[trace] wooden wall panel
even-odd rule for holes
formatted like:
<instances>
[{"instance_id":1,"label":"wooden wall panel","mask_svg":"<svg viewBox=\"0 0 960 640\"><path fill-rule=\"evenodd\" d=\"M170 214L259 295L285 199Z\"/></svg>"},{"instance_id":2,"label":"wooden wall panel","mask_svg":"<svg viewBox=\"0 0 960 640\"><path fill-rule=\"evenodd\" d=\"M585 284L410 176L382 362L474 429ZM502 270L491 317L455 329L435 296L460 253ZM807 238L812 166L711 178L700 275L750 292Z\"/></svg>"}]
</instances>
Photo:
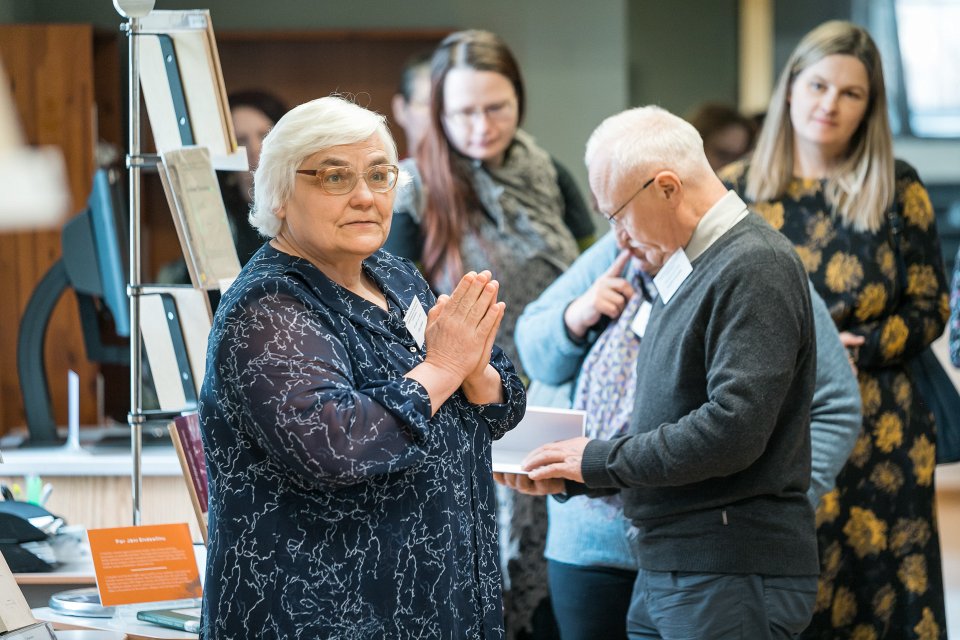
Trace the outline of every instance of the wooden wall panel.
<instances>
[{"instance_id":1,"label":"wooden wall panel","mask_svg":"<svg viewBox=\"0 0 960 640\"><path fill-rule=\"evenodd\" d=\"M38 145L56 145L62 149L67 166L72 211L78 211L87 199L94 166L93 152L94 138L93 33L90 25L2 25L0 29L0 52L11 81L12 91L28 143ZM0 406L0 435L25 423L16 370L16 343L21 315L36 284L61 254L59 230L5 234L0 241L3 253L4 278L0 279L1 320L0 341L0 387L3 397ZM86 361L75 301L68 294L59 304L49 324L46 360L56 419L61 425L66 423L66 377L68 368L77 371L82 379L81 423L93 423L96 418L95 393L97 368Z\"/></svg>"}]
</instances>

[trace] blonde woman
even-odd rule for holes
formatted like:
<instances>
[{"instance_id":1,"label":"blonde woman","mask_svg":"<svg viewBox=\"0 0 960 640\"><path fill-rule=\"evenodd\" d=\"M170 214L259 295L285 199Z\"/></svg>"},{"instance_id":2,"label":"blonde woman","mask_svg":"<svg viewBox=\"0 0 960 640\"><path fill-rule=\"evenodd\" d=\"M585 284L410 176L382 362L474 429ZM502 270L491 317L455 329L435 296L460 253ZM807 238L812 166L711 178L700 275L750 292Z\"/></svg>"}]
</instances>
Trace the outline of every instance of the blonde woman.
<instances>
[{"instance_id":1,"label":"blonde woman","mask_svg":"<svg viewBox=\"0 0 960 640\"><path fill-rule=\"evenodd\" d=\"M816 288L827 303L858 375L862 398L863 427L854 451L838 478L836 489L824 497L817 514L821 575L814 617L803 638L945 638L946 634L939 541L934 509L935 423L910 377L906 364L942 332L948 315L947 287L933 211L926 191L912 167L893 158L881 62L876 46L866 31L850 23L834 21L820 26L805 36L782 71L753 158L722 170L720 175L793 242Z\"/></svg>"}]
</instances>

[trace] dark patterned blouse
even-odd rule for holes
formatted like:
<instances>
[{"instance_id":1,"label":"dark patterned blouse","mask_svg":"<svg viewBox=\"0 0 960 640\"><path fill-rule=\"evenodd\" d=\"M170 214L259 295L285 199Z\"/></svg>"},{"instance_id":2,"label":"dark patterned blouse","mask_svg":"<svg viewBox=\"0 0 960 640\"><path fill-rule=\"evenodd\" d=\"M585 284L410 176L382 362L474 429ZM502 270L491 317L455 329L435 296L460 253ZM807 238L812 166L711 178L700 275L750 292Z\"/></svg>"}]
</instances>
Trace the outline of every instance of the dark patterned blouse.
<instances>
[{"instance_id":1,"label":"dark patterned blouse","mask_svg":"<svg viewBox=\"0 0 960 640\"><path fill-rule=\"evenodd\" d=\"M403 317L414 296L428 310L436 300L412 263L381 251L364 261L363 268L387 296L388 312L335 284L305 260L278 251L267 244L249 261L221 301L210 337L199 410L210 481L210 536L204 596L202 637L222 639L271 638L501 638L503 629L490 444L520 421L525 407L524 389L509 360L496 348L491 362L503 379L505 404L473 405L458 391L432 416L427 390L404 375L426 356L405 328Z\"/></svg>"},{"instance_id":2,"label":"dark patterned blouse","mask_svg":"<svg viewBox=\"0 0 960 640\"><path fill-rule=\"evenodd\" d=\"M821 575L813 621L801 638L939 639L946 634L939 540L934 509L935 424L912 379L907 363L942 333L948 314L947 286L933 210L926 190L912 167L901 161L896 162L895 206L902 220L900 246L907 277L900 278L889 219L885 219L878 231L854 231L832 214L824 196L824 180L793 178L781 199L751 204L758 213L793 242L814 286L826 302L838 329L866 337L855 359L862 399L863 427L850 458L837 479L836 488L822 498L817 514ZM727 184L742 194L748 165L741 161L719 172Z\"/></svg>"}]
</instances>

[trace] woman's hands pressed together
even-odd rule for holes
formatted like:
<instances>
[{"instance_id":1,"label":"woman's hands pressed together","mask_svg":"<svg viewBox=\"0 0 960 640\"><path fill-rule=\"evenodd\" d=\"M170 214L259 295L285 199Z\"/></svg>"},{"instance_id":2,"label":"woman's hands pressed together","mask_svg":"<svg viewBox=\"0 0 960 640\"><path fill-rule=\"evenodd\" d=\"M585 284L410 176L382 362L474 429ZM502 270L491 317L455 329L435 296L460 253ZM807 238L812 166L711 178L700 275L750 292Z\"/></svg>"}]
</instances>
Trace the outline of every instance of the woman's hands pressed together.
<instances>
[{"instance_id":1,"label":"woman's hands pressed together","mask_svg":"<svg viewBox=\"0 0 960 640\"><path fill-rule=\"evenodd\" d=\"M489 365L490 356L506 303L496 301L500 283L492 279L489 270L478 273L471 272L465 275L450 296L442 295L428 314L425 335L427 353L425 360L406 375L420 382L430 395L433 412L461 386L468 400L476 404L501 402L503 395L499 373Z\"/></svg>"}]
</instances>

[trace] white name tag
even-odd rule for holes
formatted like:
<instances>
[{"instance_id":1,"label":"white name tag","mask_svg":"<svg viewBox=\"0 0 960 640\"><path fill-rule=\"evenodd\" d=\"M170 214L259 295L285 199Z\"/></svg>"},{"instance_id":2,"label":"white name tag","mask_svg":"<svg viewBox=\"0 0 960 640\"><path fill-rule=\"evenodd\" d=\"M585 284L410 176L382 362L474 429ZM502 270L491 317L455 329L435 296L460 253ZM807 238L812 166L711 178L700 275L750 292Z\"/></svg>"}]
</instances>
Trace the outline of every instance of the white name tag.
<instances>
[{"instance_id":1,"label":"white name tag","mask_svg":"<svg viewBox=\"0 0 960 640\"><path fill-rule=\"evenodd\" d=\"M420 348L423 349L425 342L425 330L427 322L427 315L423 307L418 298L414 296L404 317L404 322L408 331L415 340Z\"/></svg>"},{"instance_id":2,"label":"white name tag","mask_svg":"<svg viewBox=\"0 0 960 640\"><path fill-rule=\"evenodd\" d=\"M636 315L631 323L631 329L638 337L643 338L646 326L647 326L652 308L651 302L644 300L641 304Z\"/></svg>"},{"instance_id":3,"label":"white name tag","mask_svg":"<svg viewBox=\"0 0 960 640\"><path fill-rule=\"evenodd\" d=\"M654 283L661 298L666 305L692 271L692 266L683 249L679 249L668 259L654 279Z\"/></svg>"}]
</instances>

